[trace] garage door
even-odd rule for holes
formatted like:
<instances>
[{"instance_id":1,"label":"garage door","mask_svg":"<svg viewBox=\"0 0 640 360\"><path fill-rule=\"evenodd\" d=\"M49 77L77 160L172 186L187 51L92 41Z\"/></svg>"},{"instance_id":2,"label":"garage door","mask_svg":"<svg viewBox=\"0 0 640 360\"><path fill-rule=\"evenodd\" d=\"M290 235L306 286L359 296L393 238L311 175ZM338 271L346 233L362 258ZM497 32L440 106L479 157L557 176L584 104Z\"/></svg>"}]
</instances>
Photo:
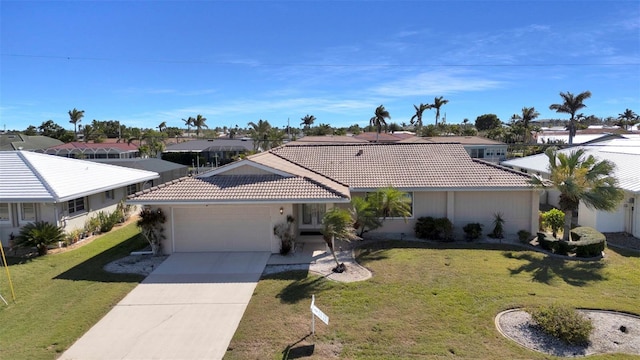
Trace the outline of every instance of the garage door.
<instances>
[{"instance_id":1,"label":"garage door","mask_svg":"<svg viewBox=\"0 0 640 360\"><path fill-rule=\"evenodd\" d=\"M272 231L270 221L270 212L268 207L251 206L208 206L210 207L186 208L174 208L174 220L175 252L252 251L272 251L270 242Z\"/></svg>"}]
</instances>

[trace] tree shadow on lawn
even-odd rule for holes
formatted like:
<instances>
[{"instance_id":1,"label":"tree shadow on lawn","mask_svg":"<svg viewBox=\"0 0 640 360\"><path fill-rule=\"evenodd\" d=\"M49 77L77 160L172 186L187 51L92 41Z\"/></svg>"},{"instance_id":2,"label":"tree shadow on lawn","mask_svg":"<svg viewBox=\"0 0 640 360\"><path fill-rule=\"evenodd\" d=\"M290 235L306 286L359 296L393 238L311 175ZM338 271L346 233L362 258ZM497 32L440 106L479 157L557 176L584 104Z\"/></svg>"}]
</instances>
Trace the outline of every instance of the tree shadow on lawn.
<instances>
[{"instance_id":1,"label":"tree shadow on lawn","mask_svg":"<svg viewBox=\"0 0 640 360\"><path fill-rule=\"evenodd\" d=\"M54 279L95 281L96 282L141 282L146 276L135 274L126 274L112 273L108 272L103 269L106 264L128 255L133 251L138 250L147 243L139 233L121 243L106 250L69 269L55 277Z\"/></svg>"},{"instance_id":2,"label":"tree shadow on lawn","mask_svg":"<svg viewBox=\"0 0 640 360\"><path fill-rule=\"evenodd\" d=\"M554 277L559 277L568 284L575 286L582 286L595 281L603 281L608 279L601 273L607 264L601 261L591 261L569 260L562 259L545 256L541 258L529 253L523 253L515 255L513 252L506 252L502 254L507 258L528 261L528 262L515 269L509 269L512 276L523 272L531 274L532 280L549 285Z\"/></svg>"},{"instance_id":3,"label":"tree shadow on lawn","mask_svg":"<svg viewBox=\"0 0 640 360\"><path fill-rule=\"evenodd\" d=\"M269 279L292 280L276 297L280 299L281 302L291 304L301 301L310 301L312 296L330 288L331 284L324 277L318 276L308 276L308 271L290 271L288 272L275 274L268 277Z\"/></svg>"},{"instance_id":4,"label":"tree shadow on lawn","mask_svg":"<svg viewBox=\"0 0 640 360\"><path fill-rule=\"evenodd\" d=\"M640 250L628 249L620 247L612 246L607 246L607 251L612 251L621 256L626 257L633 257L640 258Z\"/></svg>"}]
</instances>

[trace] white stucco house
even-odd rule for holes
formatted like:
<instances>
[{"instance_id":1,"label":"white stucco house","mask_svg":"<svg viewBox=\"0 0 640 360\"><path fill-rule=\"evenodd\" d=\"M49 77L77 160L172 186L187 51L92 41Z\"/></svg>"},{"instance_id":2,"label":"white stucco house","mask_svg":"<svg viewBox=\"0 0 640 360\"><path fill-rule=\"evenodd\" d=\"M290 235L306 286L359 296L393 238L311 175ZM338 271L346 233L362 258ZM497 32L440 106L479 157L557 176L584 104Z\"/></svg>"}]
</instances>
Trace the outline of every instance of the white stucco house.
<instances>
[{"instance_id":1,"label":"white stucco house","mask_svg":"<svg viewBox=\"0 0 640 360\"><path fill-rule=\"evenodd\" d=\"M21 227L30 222L44 221L61 226L67 231L83 228L86 220L100 211L112 212L120 201L141 189L145 183L160 177L156 172L146 171L39 153L23 151L0 151L0 238L4 246L8 246L10 234L18 235Z\"/></svg>"},{"instance_id":2,"label":"white stucco house","mask_svg":"<svg viewBox=\"0 0 640 360\"><path fill-rule=\"evenodd\" d=\"M502 212L506 220L505 229L507 234L515 235L520 229L535 232L538 227L538 213L539 191L530 186L528 175L477 159L472 159L461 144L414 143L406 144L308 144L292 143L247 158L194 177L183 178L139 192L128 198L128 203L162 209L167 217L163 247L164 253L207 251L264 251L278 253L281 241L274 235L274 227L286 221L287 216L294 216L296 231L300 237L319 233L323 213L333 206L348 207L351 199L385 187L392 186L408 193L412 201L412 214L406 222L403 218L387 218L382 227L372 234L398 236L402 234L413 235L415 222L421 216L446 217L452 221L458 234L462 233L462 227L471 222L479 222L485 225L486 232L490 231L494 213Z\"/></svg>"},{"instance_id":3,"label":"white stucco house","mask_svg":"<svg viewBox=\"0 0 640 360\"><path fill-rule=\"evenodd\" d=\"M613 139L559 150L564 153L568 153L577 149L585 149L585 156L593 155L597 160L608 160L616 166L613 175L618 179L619 185L624 191L624 199L615 211L609 212L590 209L581 203L579 207L577 220L579 225L592 227L601 232L624 232L640 238L640 211L638 211L638 205L640 201L640 135L631 135L627 134L622 138ZM503 165L532 174L537 174L545 178L549 178L548 158L544 153L532 156L504 161ZM542 204L547 204L558 207L559 195L558 190L547 190L541 194L540 200Z\"/></svg>"}]
</instances>

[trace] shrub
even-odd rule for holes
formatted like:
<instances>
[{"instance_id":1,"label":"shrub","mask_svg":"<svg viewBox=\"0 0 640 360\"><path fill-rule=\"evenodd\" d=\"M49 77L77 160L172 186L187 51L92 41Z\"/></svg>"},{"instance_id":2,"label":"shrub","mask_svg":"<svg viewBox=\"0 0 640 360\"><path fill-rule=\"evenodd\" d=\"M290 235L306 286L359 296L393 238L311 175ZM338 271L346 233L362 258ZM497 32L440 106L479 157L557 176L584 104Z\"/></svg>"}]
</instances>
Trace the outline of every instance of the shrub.
<instances>
[{"instance_id":1,"label":"shrub","mask_svg":"<svg viewBox=\"0 0 640 360\"><path fill-rule=\"evenodd\" d=\"M519 241L526 244L527 243L531 240L531 233L528 231L524 230L520 230L517 234L518 234Z\"/></svg>"},{"instance_id":2,"label":"shrub","mask_svg":"<svg viewBox=\"0 0 640 360\"><path fill-rule=\"evenodd\" d=\"M556 252L559 246L559 240L549 234L541 232L537 233L538 242L542 248L549 251Z\"/></svg>"},{"instance_id":3,"label":"shrub","mask_svg":"<svg viewBox=\"0 0 640 360\"><path fill-rule=\"evenodd\" d=\"M543 331L571 345L582 345L589 343L589 337L593 329L591 321L583 316L574 309L567 306L552 304L552 305L531 310L526 310L531 314L532 318Z\"/></svg>"},{"instance_id":4,"label":"shrub","mask_svg":"<svg viewBox=\"0 0 640 360\"><path fill-rule=\"evenodd\" d=\"M99 232L104 233L111 231L115 224L120 220L121 216L117 211L110 214L102 211L97 214L97 218L99 221Z\"/></svg>"},{"instance_id":5,"label":"shrub","mask_svg":"<svg viewBox=\"0 0 640 360\"><path fill-rule=\"evenodd\" d=\"M96 216L95 216L86 220L84 227L87 236L97 233L100 229L101 225L100 219Z\"/></svg>"},{"instance_id":6,"label":"shrub","mask_svg":"<svg viewBox=\"0 0 640 360\"><path fill-rule=\"evenodd\" d=\"M43 255L47 254L48 250L48 245L56 243L60 241L64 241L66 236L64 231L62 228L50 223L42 221L31 223L29 223L22 228L19 234L15 239L15 243L17 246L28 247L36 247L38 254Z\"/></svg>"},{"instance_id":7,"label":"shrub","mask_svg":"<svg viewBox=\"0 0 640 360\"><path fill-rule=\"evenodd\" d=\"M142 235L146 238L150 245L154 256L158 256L161 255L161 251L162 240L165 238L164 233L164 227L163 225L166 221L166 217L160 208L154 210L150 208L143 208L140 212L138 221L136 223L140 230Z\"/></svg>"},{"instance_id":8,"label":"shrub","mask_svg":"<svg viewBox=\"0 0 640 360\"><path fill-rule=\"evenodd\" d=\"M551 228L554 237L556 237L558 231L564 227L564 221L565 213L558 209L554 208L542 214L542 223L545 228Z\"/></svg>"},{"instance_id":9,"label":"shrub","mask_svg":"<svg viewBox=\"0 0 640 360\"><path fill-rule=\"evenodd\" d=\"M602 233L590 227L578 227L571 230L571 236L572 242L575 247L575 252L577 257L593 257L600 256L606 247L606 238Z\"/></svg>"},{"instance_id":10,"label":"shrub","mask_svg":"<svg viewBox=\"0 0 640 360\"><path fill-rule=\"evenodd\" d=\"M499 212L495 213L494 214L494 219L493 223L494 227L493 231L488 235L493 238L502 239L504 236L504 231L503 226L505 222L504 217L503 219L503 214Z\"/></svg>"},{"instance_id":11,"label":"shrub","mask_svg":"<svg viewBox=\"0 0 640 360\"><path fill-rule=\"evenodd\" d=\"M463 227L463 232L464 230L466 238L470 241L476 239L480 237L482 233L482 229L483 225L479 223L469 223Z\"/></svg>"},{"instance_id":12,"label":"shrub","mask_svg":"<svg viewBox=\"0 0 640 360\"><path fill-rule=\"evenodd\" d=\"M414 228L417 237L422 239L441 240L452 240L453 225L450 220L446 218L419 217Z\"/></svg>"}]
</instances>

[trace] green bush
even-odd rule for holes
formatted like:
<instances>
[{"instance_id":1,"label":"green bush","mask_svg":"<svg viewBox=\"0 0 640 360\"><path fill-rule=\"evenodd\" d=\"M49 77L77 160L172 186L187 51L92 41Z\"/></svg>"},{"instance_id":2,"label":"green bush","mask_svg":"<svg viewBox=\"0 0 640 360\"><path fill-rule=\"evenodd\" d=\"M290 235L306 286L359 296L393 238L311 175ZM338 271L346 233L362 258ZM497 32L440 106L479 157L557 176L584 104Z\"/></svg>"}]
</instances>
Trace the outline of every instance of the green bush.
<instances>
[{"instance_id":1,"label":"green bush","mask_svg":"<svg viewBox=\"0 0 640 360\"><path fill-rule=\"evenodd\" d=\"M577 257L593 257L600 256L606 247L606 237L598 231L590 227L577 227L571 230L571 236L572 242L575 247L575 252Z\"/></svg>"},{"instance_id":2,"label":"green bush","mask_svg":"<svg viewBox=\"0 0 640 360\"><path fill-rule=\"evenodd\" d=\"M526 244L531 240L531 233L528 231L524 230L520 230L517 234L518 234L519 241Z\"/></svg>"},{"instance_id":3,"label":"green bush","mask_svg":"<svg viewBox=\"0 0 640 360\"><path fill-rule=\"evenodd\" d=\"M111 231L115 224L119 222L121 218L121 214L117 211L110 214L102 211L97 214L99 222L99 232L104 233Z\"/></svg>"},{"instance_id":4,"label":"green bush","mask_svg":"<svg viewBox=\"0 0 640 360\"><path fill-rule=\"evenodd\" d=\"M453 225L450 220L446 218L420 217L417 221L414 230L417 237L422 239L441 240L447 241L452 239Z\"/></svg>"},{"instance_id":5,"label":"green bush","mask_svg":"<svg viewBox=\"0 0 640 360\"><path fill-rule=\"evenodd\" d=\"M541 232L537 233L538 242L542 248L549 251L556 252L559 246L558 241L559 243L559 240L549 234Z\"/></svg>"},{"instance_id":6,"label":"green bush","mask_svg":"<svg viewBox=\"0 0 640 360\"><path fill-rule=\"evenodd\" d=\"M471 241L480 237L482 233L482 229L483 225L479 223L469 223L463 227L463 230L467 239L467 240Z\"/></svg>"},{"instance_id":7,"label":"green bush","mask_svg":"<svg viewBox=\"0 0 640 360\"><path fill-rule=\"evenodd\" d=\"M543 228L550 228L552 231L554 237L556 237L558 231L564 227L564 221L565 213L558 209L555 208L543 213L542 214L542 224Z\"/></svg>"},{"instance_id":8,"label":"green bush","mask_svg":"<svg viewBox=\"0 0 640 360\"><path fill-rule=\"evenodd\" d=\"M489 237L498 239L502 239L504 236L504 225L505 221L503 217L503 213L498 212L493 214L494 218L493 224L494 226L493 230L489 235Z\"/></svg>"},{"instance_id":9,"label":"green bush","mask_svg":"<svg viewBox=\"0 0 640 360\"><path fill-rule=\"evenodd\" d=\"M545 306L534 309L527 310L540 328L547 333L571 345L583 345L589 343L589 337L593 329L591 321L583 316L574 309L567 306L553 304L549 306Z\"/></svg>"},{"instance_id":10,"label":"green bush","mask_svg":"<svg viewBox=\"0 0 640 360\"><path fill-rule=\"evenodd\" d=\"M23 226L19 234L15 239L15 243L17 246L28 247L36 247L39 255L45 255L48 251L48 245L57 243L57 242L65 240L66 234L62 228L50 223L42 221L32 223L28 223L27 225Z\"/></svg>"}]
</instances>

